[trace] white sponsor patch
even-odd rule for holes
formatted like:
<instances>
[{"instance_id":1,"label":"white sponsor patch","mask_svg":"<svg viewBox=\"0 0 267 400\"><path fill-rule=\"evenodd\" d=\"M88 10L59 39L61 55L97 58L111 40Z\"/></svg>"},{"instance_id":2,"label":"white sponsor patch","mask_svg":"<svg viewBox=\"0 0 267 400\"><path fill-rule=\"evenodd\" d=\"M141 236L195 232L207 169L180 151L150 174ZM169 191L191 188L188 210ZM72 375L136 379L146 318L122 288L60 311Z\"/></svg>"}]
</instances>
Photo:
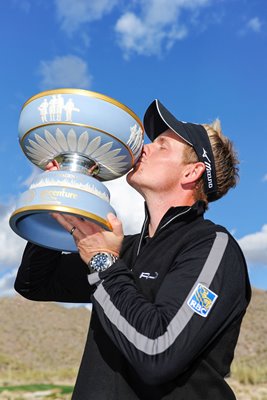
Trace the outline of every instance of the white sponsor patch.
<instances>
[{"instance_id":1,"label":"white sponsor patch","mask_svg":"<svg viewBox=\"0 0 267 400\"><path fill-rule=\"evenodd\" d=\"M187 303L190 308L195 312L203 317L207 317L210 311L218 296L213 292L202 284L198 283L195 289L189 299Z\"/></svg>"}]
</instances>

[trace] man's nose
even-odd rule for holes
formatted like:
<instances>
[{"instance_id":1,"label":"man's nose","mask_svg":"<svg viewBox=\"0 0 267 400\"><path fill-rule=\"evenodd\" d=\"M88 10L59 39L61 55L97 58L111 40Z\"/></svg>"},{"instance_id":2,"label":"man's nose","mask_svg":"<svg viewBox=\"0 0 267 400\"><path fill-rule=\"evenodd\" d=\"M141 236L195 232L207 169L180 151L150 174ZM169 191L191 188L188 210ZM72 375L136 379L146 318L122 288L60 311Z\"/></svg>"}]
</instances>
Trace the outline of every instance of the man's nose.
<instances>
[{"instance_id":1,"label":"man's nose","mask_svg":"<svg viewBox=\"0 0 267 400\"><path fill-rule=\"evenodd\" d=\"M143 154L147 155L150 151L151 145L153 143L148 143L150 144L144 144L143 148L142 153Z\"/></svg>"}]
</instances>

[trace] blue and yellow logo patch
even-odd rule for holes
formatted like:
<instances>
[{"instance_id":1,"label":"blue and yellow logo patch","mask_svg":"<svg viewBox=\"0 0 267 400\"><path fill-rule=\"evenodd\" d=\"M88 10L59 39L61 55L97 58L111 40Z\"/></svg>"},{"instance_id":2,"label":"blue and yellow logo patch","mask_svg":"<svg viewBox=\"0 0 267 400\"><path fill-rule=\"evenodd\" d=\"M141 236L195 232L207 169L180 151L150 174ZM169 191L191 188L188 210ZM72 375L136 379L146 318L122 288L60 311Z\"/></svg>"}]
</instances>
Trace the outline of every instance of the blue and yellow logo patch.
<instances>
[{"instance_id":1,"label":"blue and yellow logo patch","mask_svg":"<svg viewBox=\"0 0 267 400\"><path fill-rule=\"evenodd\" d=\"M210 311L218 296L213 292L211 290L207 288L203 285L199 283L193 292L189 299L187 303L190 308L195 312L203 317L207 317Z\"/></svg>"}]
</instances>

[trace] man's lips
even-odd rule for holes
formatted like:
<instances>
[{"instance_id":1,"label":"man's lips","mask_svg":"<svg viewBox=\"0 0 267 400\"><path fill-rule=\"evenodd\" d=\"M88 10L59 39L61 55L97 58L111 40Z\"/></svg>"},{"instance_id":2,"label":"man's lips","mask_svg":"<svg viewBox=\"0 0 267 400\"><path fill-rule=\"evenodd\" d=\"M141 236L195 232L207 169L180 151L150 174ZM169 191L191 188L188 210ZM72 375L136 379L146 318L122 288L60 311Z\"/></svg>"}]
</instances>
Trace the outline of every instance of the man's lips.
<instances>
[{"instance_id":1,"label":"man's lips","mask_svg":"<svg viewBox=\"0 0 267 400\"><path fill-rule=\"evenodd\" d=\"M144 153L141 154L143 155L141 155L136 163L134 168L137 168L142 162L143 164L146 159L146 157Z\"/></svg>"},{"instance_id":2,"label":"man's lips","mask_svg":"<svg viewBox=\"0 0 267 400\"><path fill-rule=\"evenodd\" d=\"M143 162L146 158L145 154L143 153L140 157L138 161L139 162Z\"/></svg>"},{"instance_id":3,"label":"man's lips","mask_svg":"<svg viewBox=\"0 0 267 400\"><path fill-rule=\"evenodd\" d=\"M140 157L136 165L139 165L144 162L144 158L142 157Z\"/></svg>"}]
</instances>

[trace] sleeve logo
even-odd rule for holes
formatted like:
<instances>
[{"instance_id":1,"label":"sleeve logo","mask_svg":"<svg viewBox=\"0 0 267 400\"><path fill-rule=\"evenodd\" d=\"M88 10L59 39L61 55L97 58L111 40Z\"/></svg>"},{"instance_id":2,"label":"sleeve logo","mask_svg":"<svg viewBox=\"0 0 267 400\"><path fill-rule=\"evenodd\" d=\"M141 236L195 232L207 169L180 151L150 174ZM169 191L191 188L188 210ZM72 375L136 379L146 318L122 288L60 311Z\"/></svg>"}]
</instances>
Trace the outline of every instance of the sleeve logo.
<instances>
[{"instance_id":1,"label":"sleeve logo","mask_svg":"<svg viewBox=\"0 0 267 400\"><path fill-rule=\"evenodd\" d=\"M213 292L202 284L198 283L197 287L194 290L192 294L187 302L188 306L195 312L203 317L207 317L210 311L218 296Z\"/></svg>"}]
</instances>

